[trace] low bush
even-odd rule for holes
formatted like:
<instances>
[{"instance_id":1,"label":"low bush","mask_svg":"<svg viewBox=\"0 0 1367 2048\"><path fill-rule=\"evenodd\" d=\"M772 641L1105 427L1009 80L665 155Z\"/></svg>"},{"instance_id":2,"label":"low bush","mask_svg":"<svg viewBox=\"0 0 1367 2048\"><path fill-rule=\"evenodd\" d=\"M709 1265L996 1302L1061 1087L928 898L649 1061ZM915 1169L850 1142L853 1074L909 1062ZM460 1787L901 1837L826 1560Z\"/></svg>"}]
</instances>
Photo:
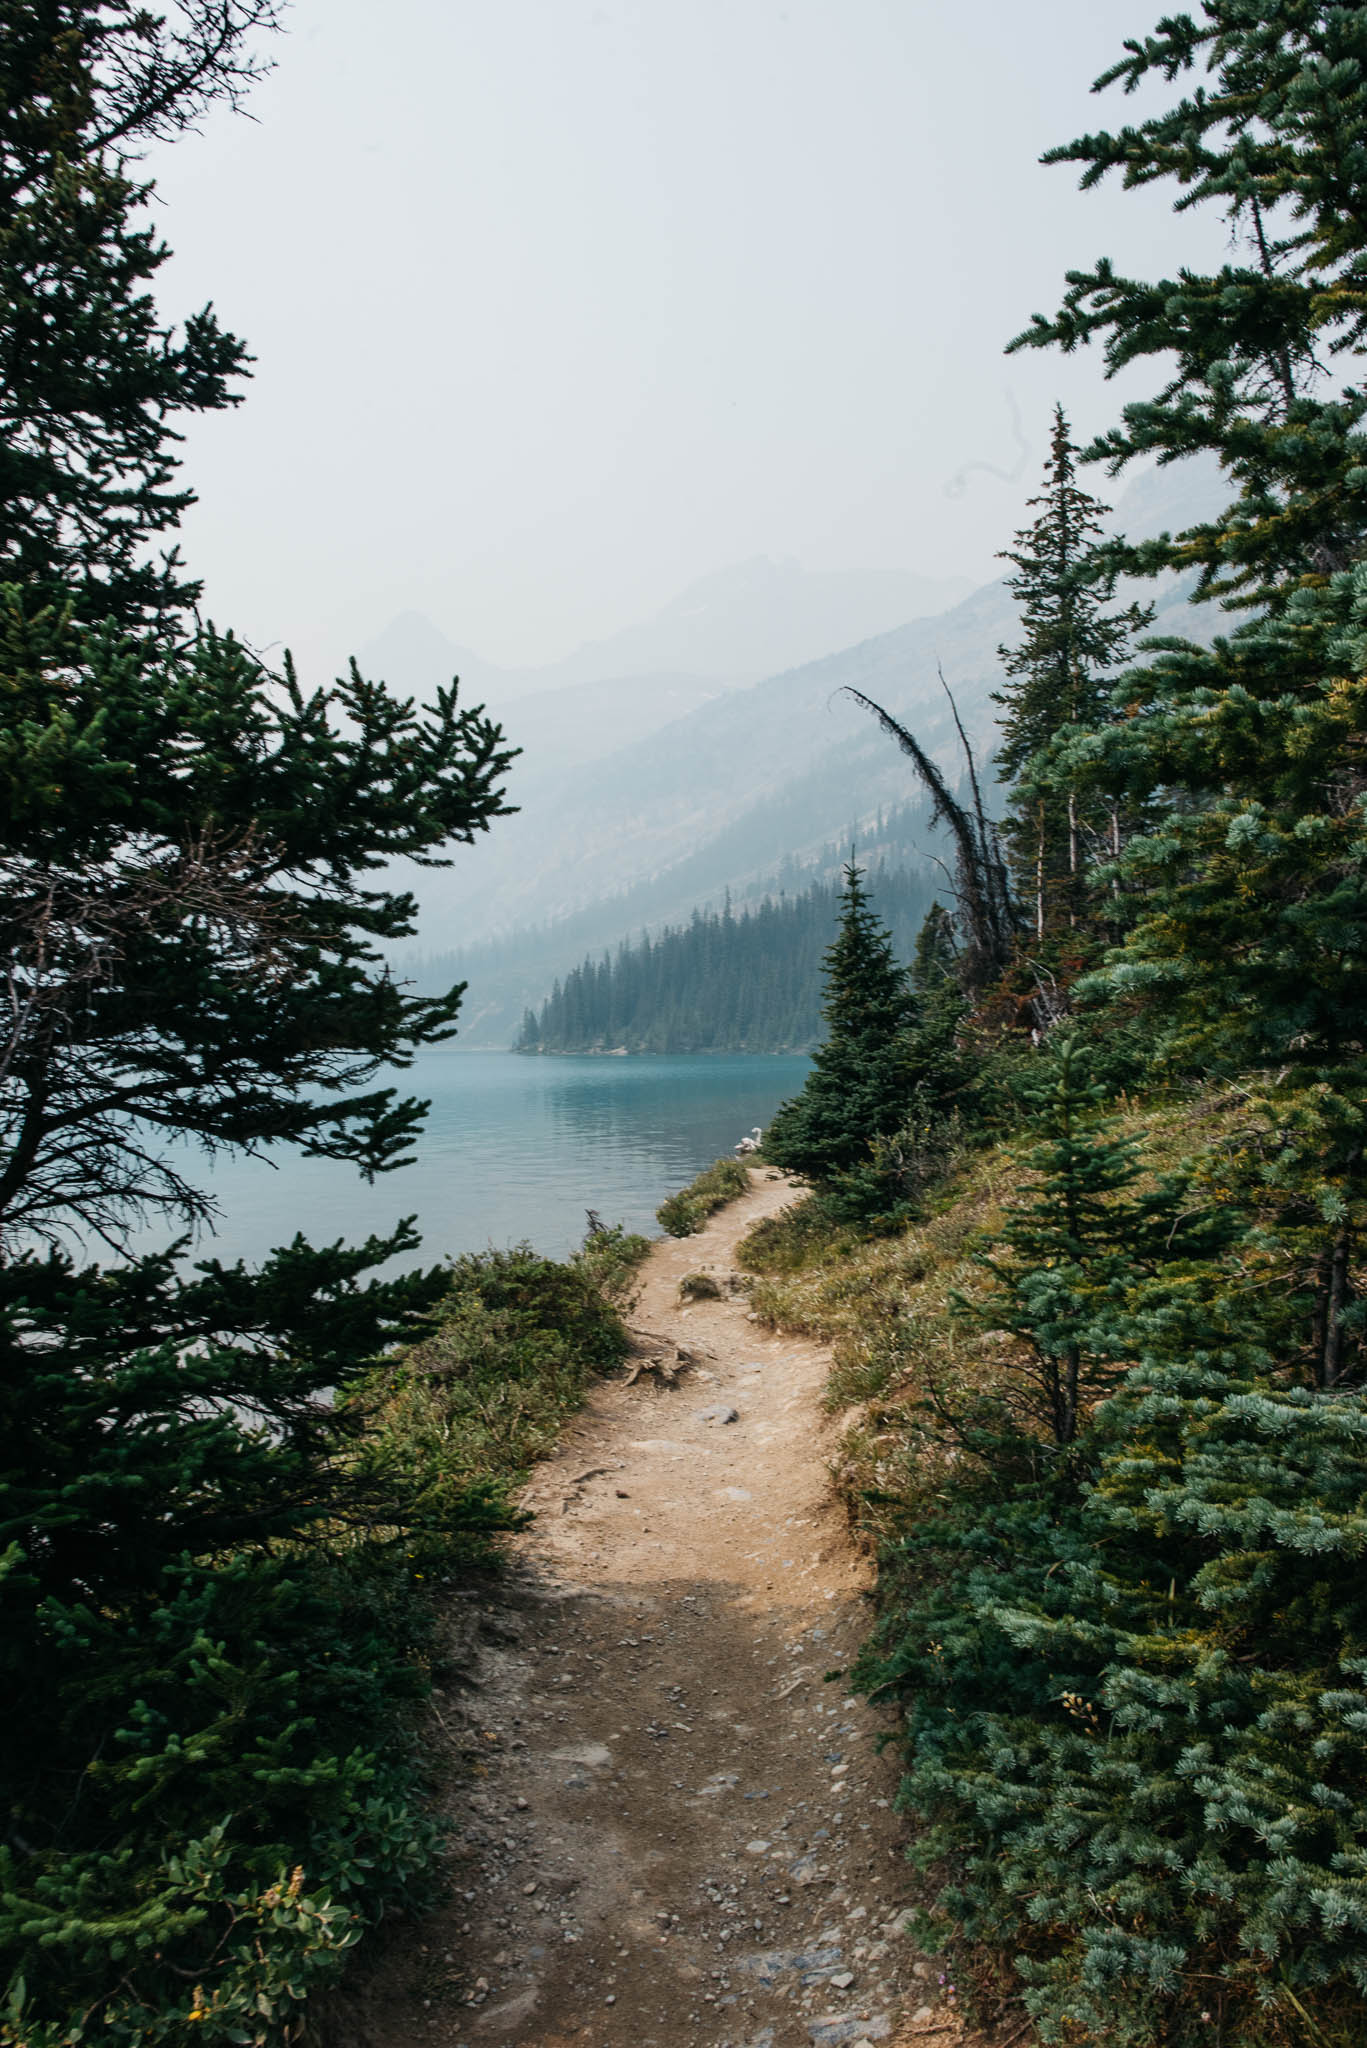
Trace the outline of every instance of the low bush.
<instances>
[{"instance_id":1,"label":"low bush","mask_svg":"<svg viewBox=\"0 0 1367 2048\"><path fill-rule=\"evenodd\" d=\"M589 1281L602 1298L623 1314L629 1313L634 1304L633 1286L640 1266L650 1251L650 1240L638 1233L628 1233L621 1224L606 1226L590 1211L590 1227L580 1250L571 1256L571 1265Z\"/></svg>"},{"instance_id":2,"label":"low bush","mask_svg":"<svg viewBox=\"0 0 1367 2048\"><path fill-rule=\"evenodd\" d=\"M756 1274L793 1273L827 1254L852 1252L858 1237L835 1220L815 1196L808 1194L785 1208L756 1222L741 1240L736 1253L738 1265Z\"/></svg>"},{"instance_id":3,"label":"low bush","mask_svg":"<svg viewBox=\"0 0 1367 2048\"><path fill-rule=\"evenodd\" d=\"M456 1555L466 1561L484 1559L497 1532L520 1520L512 1503L532 1464L551 1449L567 1416L577 1409L590 1374L609 1369L625 1357L631 1345L621 1314L601 1285L621 1293L639 1260L638 1244L619 1232L599 1232L566 1264L545 1258L526 1245L464 1256L452 1265L450 1289L433 1334L369 1376L355 1397L365 1408L368 1426L360 1456L365 1472L382 1487L405 1488L411 1497L406 1534L411 1555L452 1557L449 1529L455 1519L469 1532ZM484 1507L488 1526L472 1525L475 1504Z\"/></svg>"},{"instance_id":4,"label":"low bush","mask_svg":"<svg viewBox=\"0 0 1367 2048\"><path fill-rule=\"evenodd\" d=\"M699 1232L711 1214L748 1190L750 1184L748 1168L739 1160L721 1157L696 1177L689 1186L668 1198L657 1210L657 1220L669 1235L682 1238Z\"/></svg>"},{"instance_id":5,"label":"low bush","mask_svg":"<svg viewBox=\"0 0 1367 2048\"><path fill-rule=\"evenodd\" d=\"M679 1283L679 1295L685 1301L708 1300L717 1300L722 1298L722 1289L713 1277L705 1273L692 1273L682 1277Z\"/></svg>"}]
</instances>

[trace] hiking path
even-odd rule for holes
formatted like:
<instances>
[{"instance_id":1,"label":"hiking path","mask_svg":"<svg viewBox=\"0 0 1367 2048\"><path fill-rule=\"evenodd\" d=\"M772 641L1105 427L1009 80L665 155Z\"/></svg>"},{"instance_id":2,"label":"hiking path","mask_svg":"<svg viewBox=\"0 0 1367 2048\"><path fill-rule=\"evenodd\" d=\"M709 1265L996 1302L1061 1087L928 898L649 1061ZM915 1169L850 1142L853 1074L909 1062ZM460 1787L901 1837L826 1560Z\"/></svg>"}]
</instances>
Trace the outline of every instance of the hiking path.
<instances>
[{"instance_id":1,"label":"hiking path","mask_svg":"<svg viewBox=\"0 0 1367 2048\"><path fill-rule=\"evenodd\" d=\"M855 1543L830 1481L840 1430L822 1409L831 1356L823 1345L768 1332L752 1320L733 1255L751 1225L795 1199L795 1184L763 1168L699 1235L653 1246L630 1320L638 1342L637 1376L599 1382L524 1496L536 1519L515 1542L512 1570L451 1605L465 1678L435 1696L433 1733L455 1833L455 1891L438 1911L399 1931L353 1992L343 2033L350 2048L835 2048L863 2043L969 2048L942 1965L918 1953L903 1928L910 1892L894 1750L877 1747L891 1721L850 1691L847 1674L871 1623L872 1564ZM719 1287L720 1299L683 1302L679 1281L702 1272Z\"/></svg>"}]
</instances>

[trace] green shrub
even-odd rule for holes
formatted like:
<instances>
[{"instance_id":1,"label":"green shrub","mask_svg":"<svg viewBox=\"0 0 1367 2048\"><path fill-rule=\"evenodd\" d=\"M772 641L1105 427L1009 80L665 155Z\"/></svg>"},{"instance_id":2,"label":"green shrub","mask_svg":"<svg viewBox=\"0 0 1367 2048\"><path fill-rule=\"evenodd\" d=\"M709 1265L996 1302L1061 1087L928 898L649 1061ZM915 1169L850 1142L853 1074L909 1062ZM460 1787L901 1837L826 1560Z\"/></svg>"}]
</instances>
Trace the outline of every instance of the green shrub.
<instances>
[{"instance_id":1,"label":"green shrub","mask_svg":"<svg viewBox=\"0 0 1367 2048\"><path fill-rule=\"evenodd\" d=\"M713 1277L705 1273L692 1273L682 1277L679 1283L679 1295L685 1301L700 1300L716 1300L722 1298L722 1289Z\"/></svg>"},{"instance_id":2,"label":"green shrub","mask_svg":"<svg viewBox=\"0 0 1367 2048\"><path fill-rule=\"evenodd\" d=\"M650 1252L650 1240L639 1233L628 1233L621 1224L604 1227L590 1211L590 1227L581 1249L571 1256L571 1265L585 1277L605 1300L624 1314L634 1306L633 1284L640 1266Z\"/></svg>"},{"instance_id":3,"label":"green shrub","mask_svg":"<svg viewBox=\"0 0 1367 2048\"><path fill-rule=\"evenodd\" d=\"M580 1404L588 1377L618 1364L631 1348L625 1325L595 1276L595 1265L611 1286L621 1288L644 1240L597 1232L586 1251L563 1263L544 1258L526 1245L462 1257L451 1268L451 1286L432 1334L368 1377L356 1395L369 1420L360 1463L381 1489L402 1487L412 1497L407 1524L410 1552L427 1560L486 1557L496 1536L519 1519L512 1500L535 1460L551 1450L566 1419Z\"/></svg>"},{"instance_id":4,"label":"green shrub","mask_svg":"<svg viewBox=\"0 0 1367 2048\"><path fill-rule=\"evenodd\" d=\"M757 1221L741 1240L736 1253L737 1263L750 1272L765 1274L795 1272L823 1254L852 1247L853 1235L835 1220L815 1196L809 1194L780 1211Z\"/></svg>"},{"instance_id":5,"label":"green shrub","mask_svg":"<svg viewBox=\"0 0 1367 2048\"><path fill-rule=\"evenodd\" d=\"M61 1262L8 1268L11 1328L42 1320L54 1337L29 1375L0 1379L11 1451L32 1441L26 1489L7 1485L3 1533L19 1536L0 1555L0 1677L8 1708L0 1777L8 1823L0 1879L0 2040L41 2048L71 2043L285 2043L306 1996L335 1977L364 1928L392 1908L425 1904L437 1885L439 1832L426 1813L415 1735L429 1685L431 1576L493 1557L499 1536L519 1522L512 1492L581 1396L587 1377L626 1355L626 1329L598 1282L619 1288L644 1244L609 1231L563 1265L522 1247L455 1261L428 1334L365 1373L336 1403L316 1398L335 1341L378 1346L399 1331L389 1296L348 1290L346 1277L371 1254L291 1250L258 1276L217 1272L183 1284L169 1267L75 1276ZM279 1405L267 1427L213 1397L228 1366L222 1352L128 1352L120 1334L131 1320L185 1328L232 1280L248 1325L268 1310L301 1358L292 1387L272 1355ZM70 1510L89 1500L118 1540L95 1541ZM429 1276L402 1282L399 1294L424 1307L435 1289ZM246 1347L231 1363L240 1385L259 1367Z\"/></svg>"},{"instance_id":6,"label":"green shrub","mask_svg":"<svg viewBox=\"0 0 1367 2048\"><path fill-rule=\"evenodd\" d=\"M750 1189L749 1171L740 1160L723 1157L701 1173L683 1190L668 1198L657 1210L657 1220L669 1235L683 1237L700 1232L710 1214Z\"/></svg>"},{"instance_id":7,"label":"green shrub","mask_svg":"<svg viewBox=\"0 0 1367 2048\"><path fill-rule=\"evenodd\" d=\"M302 1553L179 1562L140 1600L97 1609L74 1598L44 1601L25 1645L21 1687L10 1686L9 1844L0 1850L0 1950L12 1968L0 2036L36 2048L68 2042L182 2042L198 2011L197 2041L279 2043L305 1995L336 1975L349 1948L388 1907L421 1905L433 1897L439 1831L425 1816L410 1734L427 1685L428 1615L399 1559L376 1545ZM23 1606L22 1568L7 1580Z\"/></svg>"}]
</instances>

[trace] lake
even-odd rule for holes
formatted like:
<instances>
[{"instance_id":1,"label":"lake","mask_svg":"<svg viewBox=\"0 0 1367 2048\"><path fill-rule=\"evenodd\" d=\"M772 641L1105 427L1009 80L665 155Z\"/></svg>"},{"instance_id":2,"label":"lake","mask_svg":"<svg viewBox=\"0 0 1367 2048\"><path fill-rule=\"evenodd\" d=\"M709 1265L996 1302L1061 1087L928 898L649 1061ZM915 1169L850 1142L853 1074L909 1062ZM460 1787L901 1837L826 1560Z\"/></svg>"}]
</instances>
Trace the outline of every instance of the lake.
<instances>
[{"instance_id":1,"label":"lake","mask_svg":"<svg viewBox=\"0 0 1367 2048\"><path fill-rule=\"evenodd\" d=\"M385 1231L402 1215L416 1213L424 1240L419 1262L525 1239L547 1255L562 1256L582 1241L590 1206L606 1221L657 1235L654 1208L757 1124L764 1127L778 1104L801 1087L810 1064L806 1056L533 1057L438 1048L426 1051L396 1080L401 1092L432 1100L415 1165L368 1185L349 1167L281 1152L272 1160L222 1160L203 1176L223 1211L216 1236L202 1240L196 1255L256 1261L300 1231L315 1244Z\"/></svg>"}]
</instances>

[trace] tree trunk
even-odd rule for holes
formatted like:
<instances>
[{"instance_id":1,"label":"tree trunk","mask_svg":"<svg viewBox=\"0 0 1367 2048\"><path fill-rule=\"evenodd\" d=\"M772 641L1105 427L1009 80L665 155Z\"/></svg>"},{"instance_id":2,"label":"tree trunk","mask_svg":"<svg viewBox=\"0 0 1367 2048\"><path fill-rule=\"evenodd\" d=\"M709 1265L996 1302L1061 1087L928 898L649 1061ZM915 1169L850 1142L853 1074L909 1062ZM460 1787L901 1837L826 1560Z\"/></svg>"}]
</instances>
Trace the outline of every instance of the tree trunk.
<instances>
[{"instance_id":1,"label":"tree trunk","mask_svg":"<svg viewBox=\"0 0 1367 2048\"><path fill-rule=\"evenodd\" d=\"M1078 835L1075 793L1070 789L1068 799L1070 897L1069 918L1070 926L1075 926L1077 921L1078 879Z\"/></svg>"},{"instance_id":2,"label":"tree trunk","mask_svg":"<svg viewBox=\"0 0 1367 2048\"><path fill-rule=\"evenodd\" d=\"M1038 807L1037 851L1036 864L1036 930L1038 940L1043 940L1045 929L1045 806L1042 799Z\"/></svg>"},{"instance_id":3,"label":"tree trunk","mask_svg":"<svg viewBox=\"0 0 1367 2048\"><path fill-rule=\"evenodd\" d=\"M1350 1215L1336 1234L1327 1261L1327 1286L1325 1291L1320 1379L1322 1387L1333 1388L1340 1382L1346 1369L1345 1340L1342 1319L1352 1293L1349 1266L1353 1232ZM1363 1147L1357 1146L1352 1149L1346 1162L1346 1180L1350 1183L1363 1155Z\"/></svg>"}]
</instances>

